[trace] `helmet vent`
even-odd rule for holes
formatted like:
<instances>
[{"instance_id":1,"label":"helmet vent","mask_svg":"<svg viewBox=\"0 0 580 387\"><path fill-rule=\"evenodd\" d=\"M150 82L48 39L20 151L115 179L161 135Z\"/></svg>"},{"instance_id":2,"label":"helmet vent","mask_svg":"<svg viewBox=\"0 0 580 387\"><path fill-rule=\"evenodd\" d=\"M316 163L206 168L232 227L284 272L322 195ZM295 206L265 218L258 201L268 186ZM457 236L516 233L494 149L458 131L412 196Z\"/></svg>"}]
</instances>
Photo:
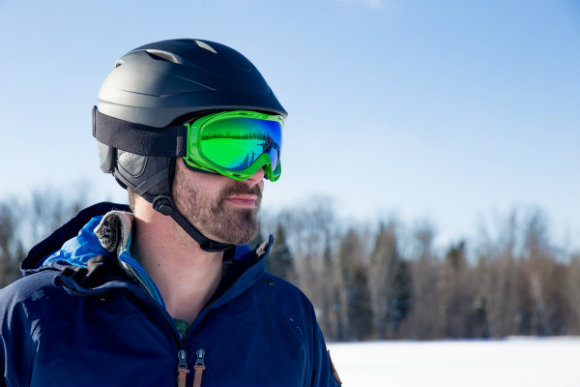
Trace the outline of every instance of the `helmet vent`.
<instances>
[{"instance_id":1,"label":"helmet vent","mask_svg":"<svg viewBox=\"0 0 580 387\"><path fill-rule=\"evenodd\" d=\"M168 61L177 64L182 64L182 62L181 58L174 54L166 51L154 49L146 49L145 51L154 59Z\"/></svg>"},{"instance_id":2,"label":"helmet vent","mask_svg":"<svg viewBox=\"0 0 580 387\"><path fill-rule=\"evenodd\" d=\"M201 48L205 49L215 54L217 54L217 52L215 49L205 42L199 40L195 40L196 44Z\"/></svg>"}]
</instances>

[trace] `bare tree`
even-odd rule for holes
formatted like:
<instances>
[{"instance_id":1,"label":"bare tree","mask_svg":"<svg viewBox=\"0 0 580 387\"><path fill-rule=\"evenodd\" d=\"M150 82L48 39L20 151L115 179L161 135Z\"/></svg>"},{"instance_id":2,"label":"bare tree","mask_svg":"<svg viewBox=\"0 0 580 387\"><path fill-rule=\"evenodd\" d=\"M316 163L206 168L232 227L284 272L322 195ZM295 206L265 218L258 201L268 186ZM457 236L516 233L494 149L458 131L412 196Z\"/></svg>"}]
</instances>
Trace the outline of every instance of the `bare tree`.
<instances>
[{"instance_id":1,"label":"bare tree","mask_svg":"<svg viewBox=\"0 0 580 387\"><path fill-rule=\"evenodd\" d=\"M0 203L0 287L4 287L18 277L18 264L22 259L24 254L23 252L24 248L19 237L19 231L22 220L18 215L20 213L18 200L9 197Z\"/></svg>"},{"instance_id":2,"label":"bare tree","mask_svg":"<svg viewBox=\"0 0 580 387\"><path fill-rule=\"evenodd\" d=\"M336 217L332 199L325 197L314 197L307 201L282 211L275 216L276 222L283 225L287 243L291 253L295 259L295 268L300 288L308 295L317 309L317 313L321 312L319 306L323 304L322 299L324 292L324 288L329 286L333 276L331 272L332 268L328 268L324 258L327 249L334 249L338 239L338 221Z\"/></svg>"},{"instance_id":3,"label":"bare tree","mask_svg":"<svg viewBox=\"0 0 580 387\"><path fill-rule=\"evenodd\" d=\"M386 339L389 331L392 338L398 331L401 321L406 317L410 301L410 280L406 262L401 257L396 229L396 222L392 220L386 225L381 223L375 242L375 246L370 258L369 284L374 315L374 323L379 339Z\"/></svg>"},{"instance_id":4,"label":"bare tree","mask_svg":"<svg viewBox=\"0 0 580 387\"><path fill-rule=\"evenodd\" d=\"M432 339L437 337L437 295L436 291L438 267L439 265L438 258L434 252L433 241L435 237L435 228L428 222L424 222L418 226L414 232L414 246L409 265L412 289L411 296L413 303L408 316L401 328L402 335L410 338L421 339Z\"/></svg>"},{"instance_id":5,"label":"bare tree","mask_svg":"<svg viewBox=\"0 0 580 387\"><path fill-rule=\"evenodd\" d=\"M570 260L568 265L566 279L564 283L566 291L566 305L568 306L567 327L568 329L567 334L580 334L580 254L576 253Z\"/></svg>"},{"instance_id":6,"label":"bare tree","mask_svg":"<svg viewBox=\"0 0 580 387\"><path fill-rule=\"evenodd\" d=\"M445 259L440 267L439 280L437 289L439 297L439 328L441 337L458 338L462 338L471 337L473 328L472 325L473 320L474 304L477 298L477 289L478 285L472 269L467 262L465 240L458 243L450 246L446 254Z\"/></svg>"},{"instance_id":7,"label":"bare tree","mask_svg":"<svg viewBox=\"0 0 580 387\"><path fill-rule=\"evenodd\" d=\"M66 193L50 188L33 190L29 195L18 198L8 197L0 202L0 287L8 284L19 277L19 266L27 251L34 245L49 235L83 207L86 202L86 192L87 186L82 183L75 189Z\"/></svg>"},{"instance_id":8,"label":"bare tree","mask_svg":"<svg viewBox=\"0 0 580 387\"><path fill-rule=\"evenodd\" d=\"M338 290L339 297L338 304L338 324L337 335L339 339L348 340L355 338L361 338L370 335L372 328L372 313L370 303L370 297L368 289L368 279L366 275L366 269L364 265L365 260L363 256L365 250L358 234L352 227L342 239L338 250L336 254L336 270L335 284Z\"/></svg>"}]
</instances>

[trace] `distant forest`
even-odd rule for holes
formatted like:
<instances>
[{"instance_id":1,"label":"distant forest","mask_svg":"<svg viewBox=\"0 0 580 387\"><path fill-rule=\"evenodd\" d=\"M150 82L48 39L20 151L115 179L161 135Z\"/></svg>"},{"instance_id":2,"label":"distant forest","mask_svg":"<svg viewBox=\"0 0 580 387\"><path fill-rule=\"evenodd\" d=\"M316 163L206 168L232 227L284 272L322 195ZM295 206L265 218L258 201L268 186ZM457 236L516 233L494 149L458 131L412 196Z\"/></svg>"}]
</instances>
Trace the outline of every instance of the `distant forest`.
<instances>
[{"instance_id":1,"label":"distant forest","mask_svg":"<svg viewBox=\"0 0 580 387\"><path fill-rule=\"evenodd\" d=\"M411 228L395 218L387 219L377 224L352 224L339 217L328 198L313 198L303 204L274 213L264 213L261 218L261 234L251 244L258 244L269 232L275 235L275 243L266 264L269 271L299 286L313 302L321 327L328 341L401 339L498 338L514 335L580 335L580 254L550 241L546 217L541 211L512 211L492 230L480 230L475 240L460 240L442 248L434 246L437 231L428 221ZM34 244L43 239L87 204L82 192L72 198L57 190L34 191L28 199L5 198L0 201L0 288L20 277L19 263Z\"/></svg>"}]
</instances>

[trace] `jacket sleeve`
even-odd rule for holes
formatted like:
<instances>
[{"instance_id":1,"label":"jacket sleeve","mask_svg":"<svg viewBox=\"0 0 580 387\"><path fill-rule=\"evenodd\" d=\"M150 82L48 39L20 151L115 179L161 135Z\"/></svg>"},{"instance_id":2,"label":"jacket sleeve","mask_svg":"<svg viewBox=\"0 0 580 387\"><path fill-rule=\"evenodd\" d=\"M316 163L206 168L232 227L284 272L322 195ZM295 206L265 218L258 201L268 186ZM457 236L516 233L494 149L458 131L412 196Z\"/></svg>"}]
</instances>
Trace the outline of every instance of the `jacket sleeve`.
<instances>
[{"instance_id":1,"label":"jacket sleeve","mask_svg":"<svg viewBox=\"0 0 580 387\"><path fill-rule=\"evenodd\" d=\"M313 361L314 359L313 376L311 386L314 387L338 387L342 385L337 373L332 362L328 351L326 347L325 341L321 331L315 319L314 321L315 328L314 326Z\"/></svg>"},{"instance_id":2,"label":"jacket sleeve","mask_svg":"<svg viewBox=\"0 0 580 387\"><path fill-rule=\"evenodd\" d=\"M30 338L29 323L26 311L16 295L14 283L5 288L0 290L0 387L17 386L27 386L30 382L30 376L27 372L30 370L31 360L29 355L30 343Z\"/></svg>"},{"instance_id":3,"label":"jacket sleeve","mask_svg":"<svg viewBox=\"0 0 580 387\"><path fill-rule=\"evenodd\" d=\"M6 381L5 375L6 375L5 369L6 355L6 347L4 341L3 336L0 336L0 371L2 376L0 379L0 387L5 387L7 386Z\"/></svg>"}]
</instances>

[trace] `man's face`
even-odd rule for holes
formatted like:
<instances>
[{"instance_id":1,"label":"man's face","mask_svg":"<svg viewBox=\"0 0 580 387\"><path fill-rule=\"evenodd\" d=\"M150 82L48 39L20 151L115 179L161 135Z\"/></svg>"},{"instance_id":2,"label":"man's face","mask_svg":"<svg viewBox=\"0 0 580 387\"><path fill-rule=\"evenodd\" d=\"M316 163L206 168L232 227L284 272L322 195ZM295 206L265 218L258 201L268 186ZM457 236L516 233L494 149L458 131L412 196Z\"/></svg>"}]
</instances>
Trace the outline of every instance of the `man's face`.
<instances>
[{"instance_id":1,"label":"man's face","mask_svg":"<svg viewBox=\"0 0 580 387\"><path fill-rule=\"evenodd\" d=\"M180 157L176 162L176 168L173 189L173 197L177 208L187 219L193 225L205 235L210 238L221 242L235 244L247 244L257 233L257 217L262 197L264 170L260 170L250 178L244 181L236 181L223 176L198 172L188 169Z\"/></svg>"}]
</instances>

